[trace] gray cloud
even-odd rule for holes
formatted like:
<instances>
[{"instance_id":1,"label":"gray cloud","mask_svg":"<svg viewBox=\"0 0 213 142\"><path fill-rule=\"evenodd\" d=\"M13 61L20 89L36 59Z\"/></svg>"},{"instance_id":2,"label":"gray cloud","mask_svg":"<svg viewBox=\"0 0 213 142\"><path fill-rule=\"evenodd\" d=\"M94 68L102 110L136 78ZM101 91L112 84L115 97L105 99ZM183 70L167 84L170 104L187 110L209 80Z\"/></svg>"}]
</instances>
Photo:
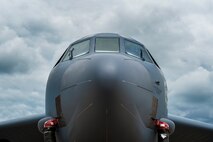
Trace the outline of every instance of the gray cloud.
<instances>
[{"instance_id":1,"label":"gray cloud","mask_svg":"<svg viewBox=\"0 0 213 142\"><path fill-rule=\"evenodd\" d=\"M198 69L192 72L186 74L177 79L172 82L169 83L170 91L169 90L170 98L169 102L170 110L170 111L179 115L184 116L195 119L211 123L213 122L212 116L213 112L211 108L213 104L212 105L213 99L213 90L211 86L212 82L212 78L213 72L209 72L209 71L201 67L198 68Z\"/></svg>"},{"instance_id":2,"label":"gray cloud","mask_svg":"<svg viewBox=\"0 0 213 142\"><path fill-rule=\"evenodd\" d=\"M0 45L0 65L0 73L5 73L22 72L27 72L30 67L30 64L33 63L31 59L32 59L31 54L30 56L29 52L27 56L27 51L23 51L21 50L25 48L25 46L21 39L18 38L11 40L5 43Z\"/></svg>"},{"instance_id":3,"label":"gray cloud","mask_svg":"<svg viewBox=\"0 0 213 142\"><path fill-rule=\"evenodd\" d=\"M103 1L91 0L86 2L82 1L62 1L50 0L46 1L36 0L29 2L24 0L10 2L6 1L1 1L0 12L0 96L4 103L0 103L0 118L3 120L20 116L43 112L44 102L45 84L50 70L66 48L71 42L83 36L99 32L115 32L132 37L144 43L147 48L149 49L160 65L168 82L169 94L169 112L175 114L211 123L213 119L213 113L210 108L213 106L213 91L211 85L213 82L212 66L213 54L212 42L213 30L213 3L209 0L198 1L190 0L186 2L182 0L174 2L167 1L153 2L146 0L141 1L137 0L132 1L126 0L122 1ZM18 109L14 114L4 108L9 110Z\"/></svg>"}]
</instances>

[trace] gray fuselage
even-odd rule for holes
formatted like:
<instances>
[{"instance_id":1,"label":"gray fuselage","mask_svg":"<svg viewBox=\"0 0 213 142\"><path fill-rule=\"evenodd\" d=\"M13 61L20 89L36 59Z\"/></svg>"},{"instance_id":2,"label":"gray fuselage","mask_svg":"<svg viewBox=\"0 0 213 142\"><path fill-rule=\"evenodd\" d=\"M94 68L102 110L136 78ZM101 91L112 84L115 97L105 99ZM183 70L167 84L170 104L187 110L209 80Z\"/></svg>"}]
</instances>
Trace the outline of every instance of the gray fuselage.
<instances>
[{"instance_id":1,"label":"gray fuselage","mask_svg":"<svg viewBox=\"0 0 213 142\"><path fill-rule=\"evenodd\" d=\"M56 132L56 137L57 141L70 142L144 142L157 142L157 135L153 123L153 119L167 118L167 89L164 77L158 66L145 47L140 43L132 39L126 38L116 34L98 34L86 37L77 41L70 45L50 73L46 90L46 115L48 116L60 118L60 125ZM96 51L96 47L98 43L97 38L100 38L100 42L105 42L114 38L119 42L119 48L118 52L102 51ZM126 50L125 40L139 45L143 48L139 50L142 57L146 51L150 59L149 62L131 54L128 54ZM88 51L78 55L71 55L86 49L79 50L77 49L70 51L73 46L83 41L88 41L89 45ZM70 55L69 59L65 60L66 56ZM83 44L78 46L82 48ZM111 45L116 46L113 42ZM136 45L134 52L137 50ZM106 40L101 38L107 38Z\"/></svg>"}]
</instances>

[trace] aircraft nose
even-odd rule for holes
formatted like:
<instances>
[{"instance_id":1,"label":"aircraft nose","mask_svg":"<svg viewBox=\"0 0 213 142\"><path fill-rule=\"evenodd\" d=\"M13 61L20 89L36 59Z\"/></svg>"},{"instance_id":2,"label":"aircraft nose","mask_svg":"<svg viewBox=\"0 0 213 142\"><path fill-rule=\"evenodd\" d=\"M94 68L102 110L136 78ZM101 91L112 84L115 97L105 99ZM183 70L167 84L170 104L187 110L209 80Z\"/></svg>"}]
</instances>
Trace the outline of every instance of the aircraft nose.
<instances>
[{"instance_id":1,"label":"aircraft nose","mask_svg":"<svg viewBox=\"0 0 213 142\"><path fill-rule=\"evenodd\" d=\"M109 60L109 61L102 63L101 63L97 66L96 67L95 76L95 80L98 86L104 89L110 89L114 88L114 87L116 84L118 80L118 75L119 77L118 72L119 72L118 69L119 69L115 62Z\"/></svg>"}]
</instances>

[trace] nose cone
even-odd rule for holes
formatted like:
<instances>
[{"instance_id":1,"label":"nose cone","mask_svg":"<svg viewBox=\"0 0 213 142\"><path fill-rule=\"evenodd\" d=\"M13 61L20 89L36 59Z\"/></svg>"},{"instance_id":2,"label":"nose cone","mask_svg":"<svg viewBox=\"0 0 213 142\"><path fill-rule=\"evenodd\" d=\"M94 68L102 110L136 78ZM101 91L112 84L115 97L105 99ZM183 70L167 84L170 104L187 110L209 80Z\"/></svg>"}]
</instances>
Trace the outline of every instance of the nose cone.
<instances>
[{"instance_id":1,"label":"nose cone","mask_svg":"<svg viewBox=\"0 0 213 142\"><path fill-rule=\"evenodd\" d=\"M143 64L134 60L124 58L124 56L115 54L96 54L90 59L79 60L72 63L64 74L62 82L62 89L60 93L60 100L59 104L62 106L57 110L60 110L66 125L65 127L60 128L57 134L57 138L61 141L74 142L74 141L83 142L104 142L109 141L113 142L148 141L154 141L155 133L147 127L151 120L149 117L152 112L153 104L152 102L153 98L152 91L150 91L151 85L149 74Z\"/></svg>"},{"instance_id":2,"label":"nose cone","mask_svg":"<svg viewBox=\"0 0 213 142\"><path fill-rule=\"evenodd\" d=\"M118 75L119 71L118 65L116 65L116 63L110 60L109 60L105 62L102 62L98 63L96 67L94 68L96 69L95 74L95 80L97 84L97 85L103 89L110 89L110 90L114 88L116 85L116 84L119 80L118 81L119 73Z\"/></svg>"}]
</instances>

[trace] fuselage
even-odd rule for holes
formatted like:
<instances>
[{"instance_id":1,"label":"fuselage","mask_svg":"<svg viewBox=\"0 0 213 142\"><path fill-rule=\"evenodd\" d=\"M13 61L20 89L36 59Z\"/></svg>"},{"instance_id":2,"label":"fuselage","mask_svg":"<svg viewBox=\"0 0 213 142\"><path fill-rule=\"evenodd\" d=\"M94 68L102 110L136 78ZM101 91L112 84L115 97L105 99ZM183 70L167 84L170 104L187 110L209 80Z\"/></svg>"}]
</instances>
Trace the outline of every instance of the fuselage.
<instances>
[{"instance_id":1,"label":"fuselage","mask_svg":"<svg viewBox=\"0 0 213 142\"><path fill-rule=\"evenodd\" d=\"M86 37L79 40L70 45L52 70L49 77L46 90L46 115L60 119L59 127L56 132L56 137L57 141L68 142L130 142L157 142L157 137L156 130L153 124L153 119L167 118L167 89L164 77L159 67L148 51L142 44L135 40L123 37L117 34L97 34L95 35Z\"/></svg>"}]
</instances>

